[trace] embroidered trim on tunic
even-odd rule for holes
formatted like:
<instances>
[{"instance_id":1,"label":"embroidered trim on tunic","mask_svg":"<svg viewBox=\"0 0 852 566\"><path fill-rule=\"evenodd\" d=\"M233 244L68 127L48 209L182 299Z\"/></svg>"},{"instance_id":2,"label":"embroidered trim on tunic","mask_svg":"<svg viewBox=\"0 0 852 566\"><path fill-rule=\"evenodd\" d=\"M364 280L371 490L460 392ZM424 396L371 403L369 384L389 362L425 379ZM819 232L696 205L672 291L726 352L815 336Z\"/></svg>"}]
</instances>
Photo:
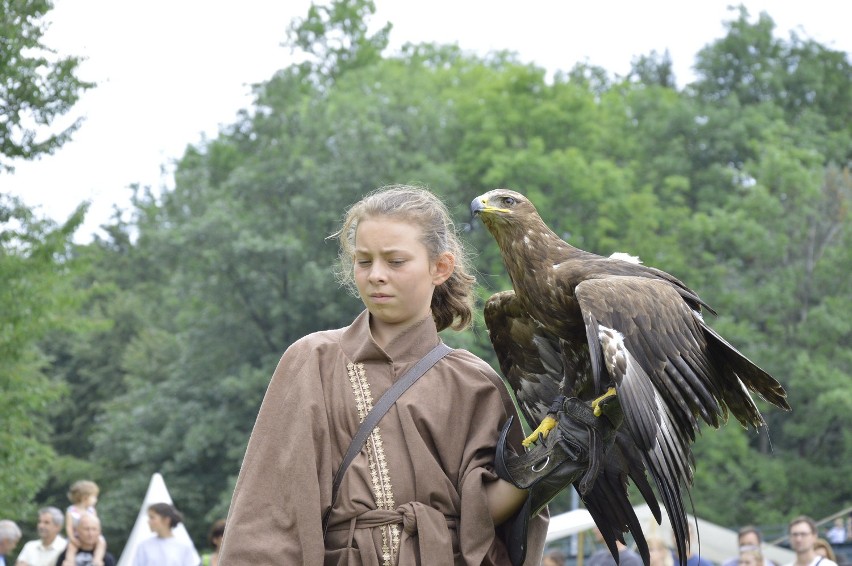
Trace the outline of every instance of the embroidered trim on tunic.
<instances>
[{"instance_id":1,"label":"embroidered trim on tunic","mask_svg":"<svg viewBox=\"0 0 852 566\"><path fill-rule=\"evenodd\" d=\"M373 492L377 508L385 510L395 510L396 506L379 426L375 426L366 442ZM363 363L356 364L349 362L347 366L347 370L354 394L359 423L363 422L369 412L373 407L373 400L369 383L366 378ZM395 565L400 536L400 529L398 524L382 526L382 559L385 566Z\"/></svg>"}]
</instances>

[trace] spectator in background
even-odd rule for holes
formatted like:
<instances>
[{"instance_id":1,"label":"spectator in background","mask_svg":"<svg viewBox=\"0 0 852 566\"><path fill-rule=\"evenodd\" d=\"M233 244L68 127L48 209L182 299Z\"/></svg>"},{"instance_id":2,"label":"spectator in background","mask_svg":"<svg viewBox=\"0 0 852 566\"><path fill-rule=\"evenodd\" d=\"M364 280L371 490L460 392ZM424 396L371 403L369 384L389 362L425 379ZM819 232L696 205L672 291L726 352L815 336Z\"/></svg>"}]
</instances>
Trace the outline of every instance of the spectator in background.
<instances>
[{"instance_id":1,"label":"spectator in background","mask_svg":"<svg viewBox=\"0 0 852 566\"><path fill-rule=\"evenodd\" d=\"M649 566L673 566L674 561L671 549L663 538L659 537L648 537L646 541L648 545L650 558Z\"/></svg>"},{"instance_id":2,"label":"spectator in background","mask_svg":"<svg viewBox=\"0 0 852 566\"><path fill-rule=\"evenodd\" d=\"M700 546L698 542L693 524L689 523L688 525L689 537L687 545L687 560L684 566L714 566L710 561L700 556ZM673 556L674 566L682 566L677 556Z\"/></svg>"},{"instance_id":3,"label":"spectator in background","mask_svg":"<svg viewBox=\"0 0 852 566\"><path fill-rule=\"evenodd\" d=\"M76 529L79 545L75 550L75 566L94 566L94 562L96 549L101 538L101 525L100 520L96 516L89 514L83 514L80 518ZM115 566L115 559L109 552L105 552L103 559L104 566ZM67 554L71 547L70 543L57 559L56 566L61 566L67 558Z\"/></svg>"},{"instance_id":4,"label":"spectator in background","mask_svg":"<svg viewBox=\"0 0 852 566\"><path fill-rule=\"evenodd\" d=\"M89 515L97 517L96 506L99 494L99 487L95 482L88 480L80 480L73 483L67 495L72 504L66 509L66 531L68 540L65 551L65 566L78 566L76 559L78 544L76 530L78 524L82 516ZM105 557L107 545L104 537L98 537L92 559L93 566L105 566ZM98 530L100 535L100 525L98 521Z\"/></svg>"},{"instance_id":5,"label":"spectator in background","mask_svg":"<svg viewBox=\"0 0 852 566\"><path fill-rule=\"evenodd\" d=\"M818 538L817 529L816 525L812 518L805 516L798 516L791 521L788 528L788 532L791 549L796 553L796 560L787 566L823 566L837 566L837 563L832 560L818 555L815 550L815 545Z\"/></svg>"},{"instance_id":6,"label":"spectator in background","mask_svg":"<svg viewBox=\"0 0 852 566\"><path fill-rule=\"evenodd\" d=\"M816 554L832 561L837 562L837 558L831 545L826 539L821 538L817 538L817 539L814 545L814 550Z\"/></svg>"},{"instance_id":7,"label":"spectator in background","mask_svg":"<svg viewBox=\"0 0 852 566\"><path fill-rule=\"evenodd\" d=\"M848 517L847 518L846 522L847 532L847 541L852 541L852 512L850 512Z\"/></svg>"},{"instance_id":8,"label":"spectator in background","mask_svg":"<svg viewBox=\"0 0 852 566\"><path fill-rule=\"evenodd\" d=\"M16 566L55 566L58 556L65 550L67 543L66 539L60 535L64 522L63 512L55 507L45 507L39 510L37 528L39 539L33 540L26 543L17 558Z\"/></svg>"},{"instance_id":9,"label":"spectator in background","mask_svg":"<svg viewBox=\"0 0 852 566\"><path fill-rule=\"evenodd\" d=\"M759 547L750 546L752 547L743 547L740 552L738 566L764 566L764 558Z\"/></svg>"},{"instance_id":10,"label":"spectator in background","mask_svg":"<svg viewBox=\"0 0 852 566\"><path fill-rule=\"evenodd\" d=\"M219 551L224 534L225 528L225 519L220 519L213 523L208 534L208 542L214 550L210 554L205 554L202 558L202 566L218 566Z\"/></svg>"},{"instance_id":11,"label":"spectator in background","mask_svg":"<svg viewBox=\"0 0 852 566\"><path fill-rule=\"evenodd\" d=\"M197 566L197 558L193 547L174 536L173 529L182 522L182 515L175 507L168 503L156 503L148 506L148 523L155 536L141 542L137 547L134 566Z\"/></svg>"},{"instance_id":12,"label":"spectator in background","mask_svg":"<svg viewBox=\"0 0 852 566\"><path fill-rule=\"evenodd\" d=\"M749 525L739 529L738 534L738 552L740 553L744 550L755 548L763 555L763 539L761 531L757 527ZM739 555L723 562L721 566L737 566L740 559ZM772 561L764 557L764 566L776 566Z\"/></svg>"},{"instance_id":13,"label":"spectator in background","mask_svg":"<svg viewBox=\"0 0 852 566\"><path fill-rule=\"evenodd\" d=\"M605 545L603 537L599 529L595 526L594 533L596 542L600 544L603 543L603 547L592 554L586 562L586 566L643 566L642 558L638 554L621 543L616 541L619 552L619 561L617 565L608 547Z\"/></svg>"},{"instance_id":14,"label":"spectator in background","mask_svg":"<svg viewBox=\"0 0 852 566\"><path fill-rule=\"evenodd\" d=\"M847 537L846 526L844 525L844 521L842 517L839 517L834 520L833 526L826 532L826 538L829 543L834 544L841 544L847 541Z\"/></svg>"},{"instance_id":15,"label":"spectator in background","mask_svg":"<svg viewBox=\"0 0 852 566\"><path fill-rule=\"evenodd\" d=\"M565 566L565 557L562 552L558 551L551 551L545 555L541 563L542 566Z\"/></svg>"},{"instance_id":16,"label":"spectator in background","mask_svg":"<svg viewBox=\"0 0 852 566\"><path fill-rule=\"evenodd\" d=\"M10 520L0 520L0 566L11 566L11 562L7 562L6 556L13 551L22 536L22 532L16 523Z\"/></svg>"}]
</instances>

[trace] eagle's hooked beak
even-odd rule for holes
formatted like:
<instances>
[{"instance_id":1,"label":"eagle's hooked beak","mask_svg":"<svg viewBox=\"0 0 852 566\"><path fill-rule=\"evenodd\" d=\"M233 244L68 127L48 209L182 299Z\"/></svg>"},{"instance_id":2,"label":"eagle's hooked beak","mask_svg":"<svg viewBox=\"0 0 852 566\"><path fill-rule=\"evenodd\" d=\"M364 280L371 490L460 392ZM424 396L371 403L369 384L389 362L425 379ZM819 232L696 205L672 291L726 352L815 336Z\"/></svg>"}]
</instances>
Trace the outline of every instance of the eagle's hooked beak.
<instances>
[{"instance_id":1,"label":"eagle's hooked beak","mask_svg":"<svg viewBox=\"0 0 852 566\"><path fill-rule=\"evenodd\" d=\"M483 197L477 197L472 200L470 206L471 216L472 218L483 211L486 207L487 200Z\"/></svg>"},{"instance_id":2,"label":"eagle's hooked beak","mask_svg":"<svg viewBox=\"0 0 852 566\"><path fill-rule=\"evenodd\" d=\"M488 198L484 196L480 196L473 199L470 206L471 212L471 216L473 217L479 214L491 212L496 212L509 213L508 209L494 207L487 204L488 202Z\"/></svg>"}]
</instances>

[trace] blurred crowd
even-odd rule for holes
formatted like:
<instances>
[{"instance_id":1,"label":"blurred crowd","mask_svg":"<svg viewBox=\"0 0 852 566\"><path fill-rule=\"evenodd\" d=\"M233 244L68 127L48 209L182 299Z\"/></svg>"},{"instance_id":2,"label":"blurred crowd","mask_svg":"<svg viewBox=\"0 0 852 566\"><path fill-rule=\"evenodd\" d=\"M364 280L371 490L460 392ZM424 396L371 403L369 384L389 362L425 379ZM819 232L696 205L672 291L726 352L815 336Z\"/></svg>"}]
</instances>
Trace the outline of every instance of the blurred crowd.
<instances>
[{"instance_id":1,"label":"blurred crowd","mask_svg":"<svg viewBox=\"0 0 852 566\"><path fill-rule=\"evenodd\" d=\"M795 560L786 564L776 564L765 556L763 536L760 529L754 526L742 527L738 532L738 554L717 564L701 556L695 549L697 547L695 534L690 524L690 543L687 550L688 556L685 564L681 564L670 542L659 536L646 536L652 566L852 566L845 554L835 552L834 546L843 546L852 543L852 514L848 518L836 517L828 528L820 529L814 520L806 516L799 516L790 521L787 530L787 539L790 550L795 553ZM583 566L616 566L616 562L605 545L583 559ZM577 563L560 550L551 550L545 554L540 566L569 566ZM619 543L619 566L642 566L642 559L635 551ZM595 537L600 548L603 539L595 528Z\"/></svg>"},{"instance_id":2,"label":"blurred crowd","mask_svg":"<svg viewBox=\"0 0 852 566\"><path fill-rule=\"evenodd\" d=\"M99 492L97 484L87 479L73 483L68 493L70 504L63 513L58 507L48 506L39 509L36 526L38 538L25 543L13 562L12 556L22 537L22 530L13 520L0 520L0 566L116 566L116 561L101 531L101 524L96 508ZM147 506L148 524L153 534L129 550L133 555L130 566L218 566L218 550L224 536L225 522L221 519L213 524L208 535L208 541L211 551L199 556L191 542L175 535L175 528L183 522L182 514L170 503L158 502Z\"/></svg>"}]
</instances>

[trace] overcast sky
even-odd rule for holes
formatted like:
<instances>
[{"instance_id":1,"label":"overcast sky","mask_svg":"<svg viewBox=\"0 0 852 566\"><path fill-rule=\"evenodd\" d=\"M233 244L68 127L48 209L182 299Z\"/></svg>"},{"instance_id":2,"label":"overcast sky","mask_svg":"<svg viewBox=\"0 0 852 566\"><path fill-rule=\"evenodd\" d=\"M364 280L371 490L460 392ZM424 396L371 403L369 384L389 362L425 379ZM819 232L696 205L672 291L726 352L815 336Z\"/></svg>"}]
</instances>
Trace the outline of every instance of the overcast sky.
<instances>
[{"instance_id":1,"label":"overcast sky","mask_svg":"<svg viewBox=\"0 0 852 566\"><path fill-rule=\"evenodd\" d=\"M17 162L15 174L0 173L0 190L21 196L28 205L38 207L41 214L63 222L82 200L93 202L77 241L86 241L109 218L113 206L127 209L131 183L156 187L171 186L170 167L188 145L216 135L220 126L232 123L239 109L251 106L250 84L264 81L294 61L289 49L281 47L289 21L306 14L310 0L242 0L238 2L199 0L55 0L55 7L46 17L51 24L44 41L61 54L86 57L78 75L99 84L82 98L69 116L86 118L73 140L52 156L33 162ZM499 49L515 50L521 59L554 70L568 70L579 62L587 62L624 75L636 56L669 50L679 87L691 81L694 57L701 48L724 35L723 22L733 18L729 0L621 0L615 1L529 0L376 0L375 26L392 21L391 52L406 42L455 43L465 50L482 54ZM787 39L791 31L837 50L852 51L852 3L833 0L752 0L743 2L753 19L765 10L776 22L776 35Z\"/></svg>"}]
</instances>

